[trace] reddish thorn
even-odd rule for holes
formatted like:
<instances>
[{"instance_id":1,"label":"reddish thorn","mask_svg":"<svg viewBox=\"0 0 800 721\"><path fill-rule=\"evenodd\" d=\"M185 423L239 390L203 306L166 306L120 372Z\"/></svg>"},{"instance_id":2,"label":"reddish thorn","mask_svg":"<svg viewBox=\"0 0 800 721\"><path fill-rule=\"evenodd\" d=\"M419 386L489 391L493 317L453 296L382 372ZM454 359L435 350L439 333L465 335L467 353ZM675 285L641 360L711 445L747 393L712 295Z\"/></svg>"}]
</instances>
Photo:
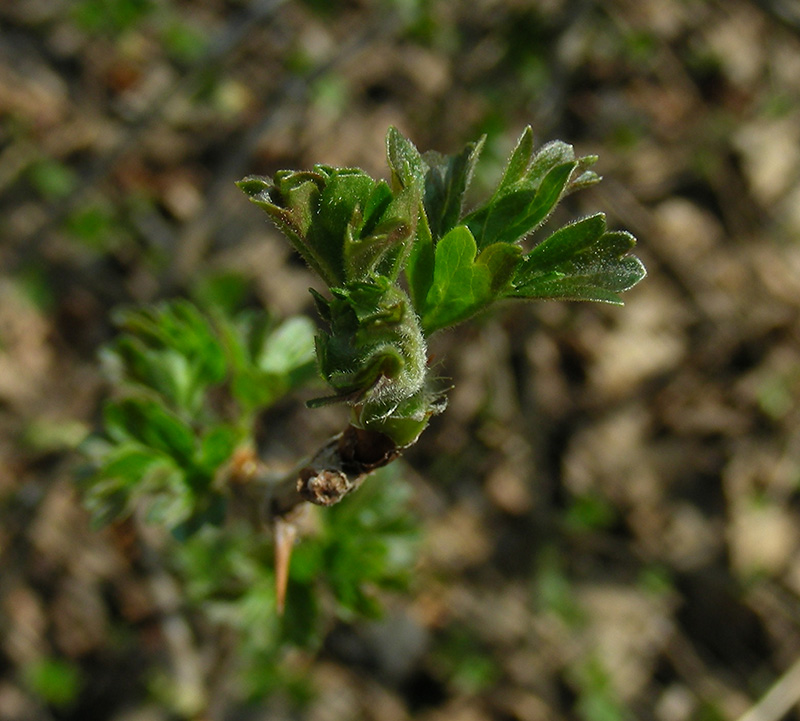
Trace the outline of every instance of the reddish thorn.
<instances>
[{"instance_id":1,"label":"reddish thorn","mask_svg":"<svg viewBox=\"0 0 800 721\"><path fill-rule=\"evenodd\" d=\"M281 518L276 518L274 528L275 554L276 601L277 615L282 616L284 612L290 565L291 556L297 534L297 527L292 523L288 522Z\"/></svg>"}]
</instances>

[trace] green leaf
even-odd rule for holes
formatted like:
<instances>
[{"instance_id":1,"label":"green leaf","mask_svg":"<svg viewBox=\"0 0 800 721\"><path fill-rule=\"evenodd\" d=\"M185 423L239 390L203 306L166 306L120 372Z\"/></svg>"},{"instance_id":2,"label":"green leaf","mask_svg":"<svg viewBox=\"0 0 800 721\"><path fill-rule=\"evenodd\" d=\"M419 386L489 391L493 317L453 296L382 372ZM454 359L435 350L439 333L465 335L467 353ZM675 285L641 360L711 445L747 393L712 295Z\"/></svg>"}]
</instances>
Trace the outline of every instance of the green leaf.
<instances>
[{"instance_id":1,"label":"green leaf","mask_svg":"<svg viewBox=\"0 0 800 721\"><path fill-rule=\"evenodd\" d=\"M481 248L497 242L514 243L532 232L546 220L560 199L566 188L570 178L577 165L576 160L553 166L541 180L537 180L535 187L528 185L503 195L491 203L484 214L472 214L466 218L466 222L477 238Z\"/></svg>"},{"instance_id":2,"label":"green leaf","mask_svg":"<svg viewBox=\"0 0 800 721\"><path fill-rule=\"evenodd\" d=\"M326 247L320 255L319 249L307 243L307 235L317 212L320 196L325 184L325 177L318 172L278 171L274 179L264 176L249 176L237 182L237 186L246 193L251 201L263 209L278 228L289 240L294 248L315 272L329 285L339 285L342 280L341 245L332 252Z\"/></svg>"},{"instance_id":3,"label":"green leaf","mask_svg":"<svg viewBox=\"0 0 800 721\"><path fill-rule=\"evenodd\" d=\"M531 187L537 187L553 168L575 161L574 149L571 145L555 139L541 147L532 158L530 166L524 175L523 183Z\"/></svg>"},{"instance_id":4,"label":"green leaf","mask_svg":"<svg viewBox=\"0 0 800 721\"><path fill-rule=\"evenodd\" d=\"M306 316L296 316L286 320L267 336L262 347L254 359L256 366L265 372L281 375L288 376L299 368L314 363L315 357L314 338L316 330L314 323Z\"/></svg>"},{"instance_id":5,"label":"green leaf","mask_svg":"<svg viewBox=\"0 0 800 721\"><path fill-rule=\"evenodd\" d=\"M236 429L228 425L218 425L207 430L201 438L195 464L199 469L212 475L230 458L241 438Z\"/></svg>"},{"instance_id":6,"label":"green leaf","mask_svg":"<svg viewBox=\"0 0 800 721\"><path fill-rule=\"evenodd\" d=\"M396 192L402 189L416 186L419 189L423 189L425 182L426 166L416 147L394 127L390 127L386 138L387 160L391 173L392 188Z\"/></svg>"},{"instance_id":7,"label":"green leaf","mask_svg":"<svg viewBox=\"0 0 800 721\"><path fill-rule=\"evenodd\" d=\"M328 176L320 197L319 204L308 231L306 243L318 257L323 258L328 266L333 269L336 280L335 286L345 282L351 274L345 256L345 238L347 234L359 235L363 222L362 209L366 206L375 187L375 181L365 173L359 170L326 168L324 173Z\"/></svg>"},{"instance_id":8,"label":"green leaf","mask_svg":"<svg viewBox=\"0 0 800 721\"><path fill-rule=\"evenodd\" d=\"M623 231L606 232L605 215L596 214L561 228L530 252L519 267L513 282L514 289L507 295L524 298L543 298L596 301L621 304L619 293L629 289L645 277L646 271L638 258L626 254L634 247L636 240L631 234Z\"/></svg>"},{"instance_id":9,"label":"green leaf","mask_svg":"<svg viewBox=\"0 0 800 721\"><path fill-rule=\"evenodd\" d=\"M510 156L500 181L494 195L498 196L509 190L523 178L529 165L533 151L533 134L531 126L527 126L524 130Z\"/></svg>"},{"instance_id":10,"label":"green leaf","mask_svg":"<svg viewBox=\"0 0 800 721\"><path fill-rule=\"evenodd\" d=\"M522 249L515 245L499 242L487 247L479 254L476 262L477 266L483 266L487 269L490 280L490 290L493 298L500 296L509 290L517 268L522 256Z\"/></svg>"},{"instance_id":11,"label":"green leaf","mask_svg":"<svg viewBox=\"0 0 800 721\"><path fill-rule=\"evenodd\" d=\"M149 449L136 445L123 444L115 449L105 461L98 472L100 476L119 481L122 485L131 487L147 476L156 468L165 464L171 465L172 461L167 458L162 454Z\"/></svg>"},{"instance_id":12,"label":"green leaf","mask_svg":"<svg viewBox=\"0 0 800 721\"><path fill-rule=\"evenodd\" d=\"M450 325L468 315L472 308L487 301L490 294L488 277L484 274L475 272L475 260L477 249L474 237L466 226L458 226L449 232L437 245L435 251L435 262L433 283L425 302L425 311L422 317L423 327L428 334L435 329Z\"/></svg>"},{"instance_id":13,"label":"green leaf","mask_svg":"<svg viewBox=\"0 0 800 721\"><path fill-rule=\"evenodd\" d=\"M177 408L195 416L199 411L203 400L203 394L209 385L221 383L227 372L227 361L219 340L208 319L193 305L187 301L174 301L157 306L117 312L114 319L126 331L107 352L117 357L127 380L158 392Z\"/></svg>"},{"instance_id":14,"label":"green leaf","mask_svg":"<svg viewBox=\"0 0 800 721\"><path fill-rule=\"evenodd\" d=\"M373 276L384 276L392 280L396 279L406 259L417 223L419 199L418 187L412 186L401 190L393 199L389 196L388 203L381 202L379 218L374 210L366 223L362 222L360 213L355 216L345 235L343 248L346 283L366 282ZM376 187L384 189L379 200L386 201L385 192L391 193L385 183ZM368 204L374 201L370 198Z\"/></svg>"},{"instance_id":15,"label":"green leaf","mask_svg":"<svg viewBox=\"0 0 800 721\"><path fill-rule=\"evenodd\" d=\"M426 297L433 282L435 259L433 239L424 214L420 214L415 241L410 251L405 271L412 303L420 315L424 309Z\"/></svg>"},{"instance_id":16,"label":"green leaf","mask_svg":"<svg viewBox=\"0 0 800 721\"><path fill-rule=\"evenodd\" d=\"M481 310L508 289L521 254L520 248L502 243L496 243L477 255L477 245L469 229L462 225L451 230L436 246L433 282L425 300L422 322L426 334L461 321Z\"/></svg>"},{"instance_id":17,"label":"green leaf","mask_svg":"<svg viewBox=\"0 0 800 721\"><path fill-rule=\"evenodd\" d=\"M195 449L195 437L192 429L176 415L168 411L156 402L148 399L128 398L119 401L108 403L104 410L105 427L109 436L117 442L135 441L147 447L164 453L174 458L179 466L188 467L191 463Z\"/></svg>"},{"instance_id":18,"label":"green leaf","mask_svg":"<svg viewBox=\"0 0 800 721\"><path fill-rule=\"evenodd\" d=\"M131 501L141 489L153 485L154 478L163 478L172 474L180 473L173 460L164 454L142 446L137 443L125 442L110 449L95 472L85 483L86 488L85 499L87 507L92 516L93 527L102 527L128 514L130 510Z\"/></svg>"},{"instance_id":19,"label":"green leaf","mask_svg":"<svg viewBox=\"0 0 800 721\"><path fill-rule=\"evenodd\" d=\"M425 178L424 205L431 233L435 239L441 238L459 222L464 202L464 197L469 185L485 141L485 135L479 141L467 144L460 154L449 156L443 156L434 152L426 152L422 160L427 167Z\"/></svg>"},{"instance_id":20,"label":"green leaf","mask_svg":"<svg viewBox=\"0 0 800 721\"><path fill-rule=\"evenodd\" d=\"M510 157L498 186L489 201L476 209L466 217L464 222L469 226L476 239L479 250L495 242L514 243L537 229L547 218L564 195L598 182L600 177L588 169L596 160L596 155L576 159L573 147L560 141L551 141L533 155L533 135L529 126L523 133Z\"/></svg>"},{"instance_id":21,"label":"green leaf","mask_svg":"<svg viewBox=\"0 0 800 721\"><path fill-rule=\"evenodd\" d=\"M230 357L231 375L230 388L235 399L249 412L269 407L289 391L309 381L316 376L316 362L314 344L315 327L310 319L300 316L288 319L275 329L265 313L244 311L233 319L218 318L217 325L225 347Z\"/></svg>"}]
</instances>

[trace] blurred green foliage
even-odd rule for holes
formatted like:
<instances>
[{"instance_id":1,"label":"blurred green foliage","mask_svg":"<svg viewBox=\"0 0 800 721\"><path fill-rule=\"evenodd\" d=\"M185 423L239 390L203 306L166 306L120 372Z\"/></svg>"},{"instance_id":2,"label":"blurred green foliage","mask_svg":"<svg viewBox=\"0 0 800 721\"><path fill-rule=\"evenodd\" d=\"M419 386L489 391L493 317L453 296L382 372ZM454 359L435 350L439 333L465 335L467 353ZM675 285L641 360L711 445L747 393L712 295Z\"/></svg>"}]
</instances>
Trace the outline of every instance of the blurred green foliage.
<instances>
[{"instance_id":1,"label":"blurred green foliage","mask_svg":"<svg viewBox=\"0 0 800 721\"><path fill-rule=\"evenodd\" d=\"M109 375L117 382L122 397L107 402L104 412L105 433L91 437L83 446L97 468L86 482L86 501L97 523L106 523L130 513L136 505L146 504L150 520L163 523L179 536L189 535L206 523L220 523L224 517L225 497L214 481L238 447L254 447L253 428L254 418L287 393L315 376L313 327L307 319L295 318L278 325L262 312L241 311L227 316L218 306L205 313L188 301L176 301L156 306L118 311L115 319L124 332L102 354ZM227 390L233 405L219 402L219 391Z\"/></svg>"},{"instance_id":2,"label":"blurred green foliage","mask_svg":"<svg viewBox=\"0 0 800 721\"><path fill-rule=\"evenodd\" d=\"M72 15L78 25L89 32L102 32L112 34L117 34L129 29L153 12L157 6L154 0L80 0L72 6Z\"/></svg>"},{"instance_id":3,"label":"blurred green foliage","mask_svg":"<svg viewBox=\"0 0 800 721\"><path fill-rule=\"evenodd\" d=\"M63 708L68 707L75 702L84 683L81 673L77 666L62 659L45 657L26 666L23 670L24 682L30 690L47 704L56 708Z\"/></svg>"},{"instance_id":4,"label":"blurred green foliage","mask_svg":"<svg viewBox=\"0 0 800 721\"><path fill-rule=\"evenodd\" d=\"M295 550L292 561L286 610L282 618L276 612L273 546L269 534L258 533L244 523L234 523L223 528L206 527L173 548L171 563L184 582L190 605L211 622L236 634L236 666L248 696L261 697L277 689L288 690L301 701L310 691L284 662L284 651L294 647L316 652L335 618L348 621L381 615L380 591L403 591L409 586L418 543L418 523L409 508L410 490L394 467L380 470L349 501L321 511L314 509L313 529Z\"/></svg>"}]
</instances>

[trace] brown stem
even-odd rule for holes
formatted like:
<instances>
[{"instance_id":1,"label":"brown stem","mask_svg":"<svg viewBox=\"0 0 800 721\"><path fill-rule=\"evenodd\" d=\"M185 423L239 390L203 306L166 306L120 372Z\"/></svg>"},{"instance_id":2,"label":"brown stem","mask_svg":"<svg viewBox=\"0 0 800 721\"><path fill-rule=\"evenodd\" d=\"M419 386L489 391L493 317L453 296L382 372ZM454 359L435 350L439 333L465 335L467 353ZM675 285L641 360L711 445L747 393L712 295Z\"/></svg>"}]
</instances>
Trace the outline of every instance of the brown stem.
<instances>
[{"instance_id":1,"label":"brown stem","mask_svg":"<svg viewBox=\"0 0 800 721\"><path fill-rule=\"evenodd\" d=\"M328 441L308 463L277 480L266 477L252 449L245 449L232 463L229 478L233 501L240 513L258 525L265 522L271 527L275 542L276 604L278 615L283 614L288 581L290 560L306 502L330 507L359 487L369 474L393 461L401 454L391 438L381 433L348 426L345 430ZM264 505L265 492L268 501Z\"/></svg>"},{"instance_id":2,"label":"brown stem","mask_svg":"<svg viewBox=\"0 0 800 721\"><path fill-rule=\"evenodd\" d=\"M268 520L287 517L298 505L308 502L324 506L332 506L349 493L358 488L369 474L395 460L400 454L400 450L390 438L382 433L348 426L345 431L333 437L305 465L274 484L266 511Z\"/></svg>"}]
</instances>

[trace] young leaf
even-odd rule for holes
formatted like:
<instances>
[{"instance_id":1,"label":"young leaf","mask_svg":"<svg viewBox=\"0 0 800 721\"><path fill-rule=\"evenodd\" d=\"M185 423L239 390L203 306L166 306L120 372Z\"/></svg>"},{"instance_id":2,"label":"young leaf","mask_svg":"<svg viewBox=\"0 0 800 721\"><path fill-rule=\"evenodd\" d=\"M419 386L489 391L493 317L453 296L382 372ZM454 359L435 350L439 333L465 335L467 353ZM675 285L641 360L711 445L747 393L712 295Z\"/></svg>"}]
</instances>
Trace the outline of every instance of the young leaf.
<instances>
[{"instance_id":1,"label":"young leaf","mask_svg":"<svg viewBox=\"0 0 800 721\"><path fill-rule=\"evenodd\" d=\"M544 298L599 301L617 304L623 303L618 293L627 290L644 278L646 273L640 259L626 254L634 247L636 240L631 234L622 231L606 232L605 216L599 213L561 228L529 253L519 267L513 282L514 289L508 296L527 298Z\"/></svg>"},{"instance_id":2,"label":"young leaf","mask_svg":"<svg viewBox=\"0 0 800 721\"><path fill-rule=\"evenodd\" d=\"M424 206L431 233L434 238L439 239L455 226L460 220L466 192L485 141L484 135L478 141L467 144L460 154L449 156L443 156L434 152L426 152L422 160L427 167L425 178Z\"/></svg>"},{"instance_id":3,"label":"young leaf","mask_svg":"<svg viewBox=\"0 0 800 721\"><path fill-rule=\"evenodd\" d=\"M396 192L402 189L416 186L420 190L425 184L426 166L416 147L393 126L388 129L386 138L387 160L391 173L392 188Z\"/></svg>"},{"instance_id":4,"label":"young leaf","mask_svg":"<svg viewBox=\"0 0 800 721\"><path fill-rule=\"evenodd\" d=\"M176 415L166 410L158 403L152 400L137 398L128 398L106 404L104 411L105 428L111 439L121 443L134 441L172 457L178 465L185 467L191 465L195 450L195 437L192 429Z\"/></svg>"},{"instance_id":5,"label":"young leaf","mask_svg":"<svg viewBox=\"0 0 800 721\"><path fill-rule=\"evenodd\" d=\"M477 253L477 248L474 237L466 226L457 226L441 239L436 246L433 282L425 301L422 322L426 334L430 334L436 329L450 325L470 315L473 309L487 303L490 297L490 287L488 274L477 271L474 261Z\"/></svg>"},{"instance_id":6,"label":"young leaf","mask_svg":"<svg viewBox=\"0 0 800 721\"><path fill-rule=\"evenodd\" d=\"M263 209L281 232L289 239L295 249L314 271L329 285L335 286L341 284L343 269L340 256L341 246L332 253L330 247L322 247L322 254L317 247L306 242L312 223L316 219L320 196L325 184L325 177L317 172L278 171L274 179L264 176L249 176L238 182L237 186L246 193L251 201Z\"/></svg>"},{"instance_id":7,"label":"young leaf","mask_svg":"<svg viewBox=\"0 0 800 721\"><path fill-rule=\"evenodd\" d=\"M451 230L436 246L432 285L426 297L422 314L422 323L426 334L464 320L484 308L508 288L522 252L518 247L502 243L493 244L478 255L475 240L467 227L462 225Z\"/></svg>"},{"instance_id":8,"label":"young leaf","mask_svg":"<svg viewBox=\"0 0 800 721\"><path fill-rule=\"evenodd\" d=\"M415 184L401 190L383 206L381 216L377 218L377 213L373 213L369 223L365 223L359 232L354 225L348 228L345 238L344 253L347 283L354 283L366 281L373 277L382 276L392 281L396 280L407 258L411 246L419 215L419 187ZM387 192L389 187L383 184Z\"/></svg>"},{"instance_id":9,"label":"young leaf","mask_svg":"<svg viewBox=\"0 0 800 721\"><path fill-rule=\"evenodd\" d=\"M433 282L434 266L434 242L424 214L420 214L415 241L411 249L405 271L413 306L419 314L423 312L427 295Z\"/></svg>"},{"instance_id":10,"label":"young leaf","mask_svg":"<svg viewBox=\"0 0 800 721\"><path fill-rule=\"evenodd\" d=\"M533 151L533 133L531 127L527 126L520 137L511 155L505 168L500 182L494 194L493 198L498 197L510 189L523 178L529 165Z\"/></svg>"},{"instance_id":11,"label":"young leaf","mask_svg":"<svg viewBox=\"0 0 800 721\"><path fill-rule=\"evenodd\" d=\"M533 157L530 166L524 176L523 182L530 187L537 187L553 168L576 161L574 150L572 146L559 140L554 140L541 147Z\"/></svg>"},{"instance_id":12,"label":"young leaf","mask_svg":"<svg viewBox=\"0 0 800 721\"><path fill-rule=\"evenodd\" d=\"M466 222L475 235L481 248L497 242L514 243L535 230L552 212L567 187L570 177L578 164L575 160L552 166L540 180L537 176L535 186L528 182L528 175L523 181L523 186L500 197L489 206L486 213L481 215L473 214L466 218Z\"/></svg>"}]
</instances>

